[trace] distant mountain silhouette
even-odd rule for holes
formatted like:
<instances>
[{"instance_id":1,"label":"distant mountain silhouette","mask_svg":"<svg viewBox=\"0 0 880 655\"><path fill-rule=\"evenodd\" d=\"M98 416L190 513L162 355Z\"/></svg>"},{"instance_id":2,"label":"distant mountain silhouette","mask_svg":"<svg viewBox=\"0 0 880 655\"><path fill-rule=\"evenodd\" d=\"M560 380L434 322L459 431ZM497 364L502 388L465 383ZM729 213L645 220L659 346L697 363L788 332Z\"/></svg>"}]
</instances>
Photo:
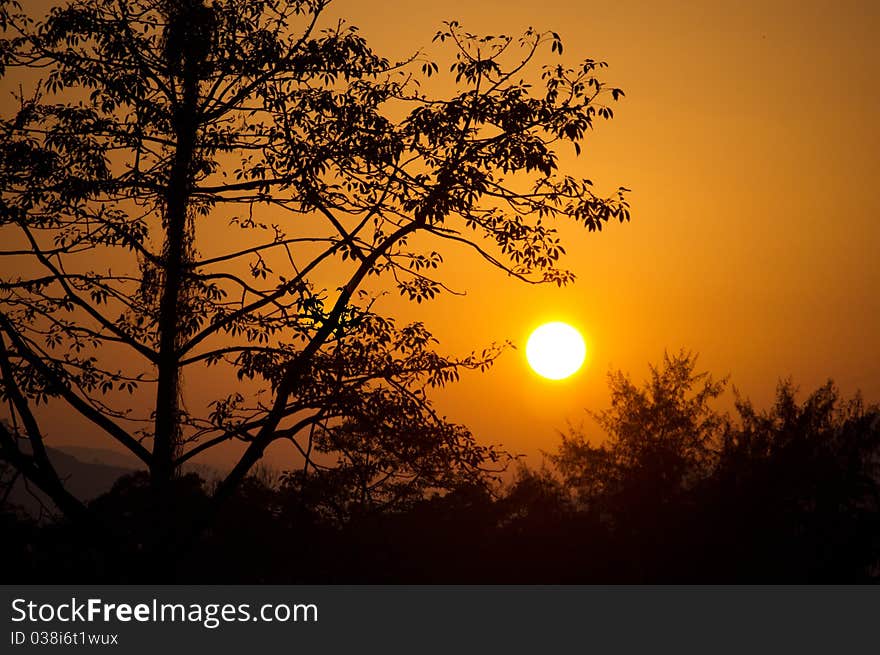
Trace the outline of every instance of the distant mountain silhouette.
<instances>
[{"instance_id":1,"label":"distant mountain silhouette","mask_svg":"<svg viewBox=\"0 0 880 655\"><path fill-rule=\"evenodd\" d=\"M71 456L83 464L95 464L107 467L115 467L133 470L146 470L146 465L130 453L101 448L93 448L75 445L63 445L57 447L53 452Z\"/></svg>"},{"instance_id":2,"label":"distant mountain silhouette","mask_svg":"<svg viewBox=\"0 0 880 655\"><path fill-rule=\"evenodd\" d=\"M121 477L142 468L136 459L114 451L74 446L64 446L63 450L56 448L48 448L49 457L62 479L64 479L68 489L80 500L89 501L110 490L115 482ZM36 517L40 514L41 503L47 507L52 507L51 502L33 486L27 489L20 479L10 495L8 502L24 509L27 513Z\"/></svg>"},{"instance_id":3,"label":"distant mountain silhouette","mask_svg":"<svg viewBox=\"0 0 880 655\"><path fill-rule=\"evenodd\" d=\"M47 448L51 461L68 488L78 499L88 502L110 490L115 482L122 476L146 469L145 465L137 458L129 454L113 450L72 445L62 445L55 448ZM39 516L41 502L47 507L51 507L49 500L32 485L28 491L23 482L19 480L8 498L8 504L18 506L34 517ZM220 472L212 466L195 463L188 463L182 467L181 473L196 472L202 479L210 481L215 480L220 476Z\"/></svg>"}]
</instances>

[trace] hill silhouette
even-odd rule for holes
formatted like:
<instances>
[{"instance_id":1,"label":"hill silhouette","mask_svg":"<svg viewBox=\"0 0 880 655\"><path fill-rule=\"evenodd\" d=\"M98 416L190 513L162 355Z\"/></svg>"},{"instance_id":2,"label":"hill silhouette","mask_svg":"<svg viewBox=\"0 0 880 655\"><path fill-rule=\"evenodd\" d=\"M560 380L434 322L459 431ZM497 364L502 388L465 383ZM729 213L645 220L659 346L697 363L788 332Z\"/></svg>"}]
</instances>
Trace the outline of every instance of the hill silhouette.
<instances>
[{"instance_id":1,"label":"hill silhouette","mask_svg":"<svg viewBox=\"0 0 880 655\"><path fill-rule=\"evenodd\" d=\"M110 450L66 446L62 448L48 448L49 457L61 477L65 480L73 494L81 500L88 502L110 491L119 478L133 473L138 469L136 460ZM14 485L7 500L8 503L19 507L30 516L38 518L53 506L51 501L37 489L32 486L26 486L23 480L19 478Z\"/></svg>"}]
</instances>

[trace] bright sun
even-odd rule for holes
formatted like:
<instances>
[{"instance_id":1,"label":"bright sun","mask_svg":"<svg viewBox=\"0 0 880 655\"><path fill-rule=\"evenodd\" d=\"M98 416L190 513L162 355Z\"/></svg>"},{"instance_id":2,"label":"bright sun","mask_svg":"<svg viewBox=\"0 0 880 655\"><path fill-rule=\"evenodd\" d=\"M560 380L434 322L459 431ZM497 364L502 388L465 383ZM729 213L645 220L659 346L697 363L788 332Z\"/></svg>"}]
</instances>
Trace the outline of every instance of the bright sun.
<instances>
[{"instance_id":1,"label":"bright sun","mask_svg":"<svg viewBox=\"0 0 880 655\"><path fill-rule=\"evenodd\" d=\"M526 357L533 370L540 375L548 379L557 380L568 377L576 372L583 364L586 354L586 347L583 339L578 331L570 325L560 322L552 322L543 325L534 330L528 340L526 347Z\"/></svg>"}]
</instances>

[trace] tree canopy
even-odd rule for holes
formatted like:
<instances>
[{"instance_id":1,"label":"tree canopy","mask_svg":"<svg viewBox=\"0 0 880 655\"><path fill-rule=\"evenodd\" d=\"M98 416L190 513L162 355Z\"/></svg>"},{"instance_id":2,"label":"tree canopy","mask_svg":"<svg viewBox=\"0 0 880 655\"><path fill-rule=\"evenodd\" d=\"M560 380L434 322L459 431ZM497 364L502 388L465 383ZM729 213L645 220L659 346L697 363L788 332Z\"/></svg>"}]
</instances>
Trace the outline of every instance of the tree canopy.
<instances>
[{"instance_id":1,"label":"tree canopy","mask_svg":"<svg viewBox=\"0 0 880 655\"><path fill-rule=\"evenodd\" d=\"M572 531L610 539L608 567L618 570L614 581L843 582L877 578L880 504L880 405L865 403L859 395L846 399L831 380L799 401L798 390L789 379L779 383L774 404L763 411L737 393L733 415L719 410L716 401L727 384L698 369L694 353L680 352L651 367L649 380L638 386L620 371L610 374L611 406L593 415L609 438L593 444L580 428L564 436L550 460L556 470L543 482L545 487L561 486L565 491L556 507L576 506L562 521ZM594 569L588 573L593 580L600 574Z\"/></svg>"},{"instance_id":2,"label":"tree canopy","mask_svg":"<svg viewBox=\"0 0 880 655\"><path fill-rule=\"evenodd\" d=\"M279 482L253 475L246 478L193 548L180 548L159 571L133 566L155 535L150 521L157 507L145 473L128 474L90 504L90 509L113 526L114 549L97 550L93 542L84 544L73 522L36 522L0 503L0 522L5 526L0 551L15 566L3 571L16 582L174 581L180 583L520 583L876 583L880 568L880 408L856 397L845 399L831 382L802 397L790 381L781 382L773 404L761 410L740 396L730 414L717 408L721 384L697 369L695 355L680 353L665 357L642 385L617 372L609 377L612 400L608 409L596 414L610 433L605 441L590 443L581 429L562 439L547 465L536 471L521 463L516 476L500 489L462 479L443 493L423 493L399 484L362 495L356 467L327 470L318 475L293 471ZM175 501L166 520L185 527L210 507L209 488L192 473L175 479Z\"/></svg>"},{"instance_id":3,"label":"tree canopy","mask_svg":"<svg viewBox=\"0 0 880 655\"><path fill-rule=\"evenodd\" d=\"M381 295L392 290L419 304L443 292L443 252L454 244L470 249L488 264L526 282L567 284L575 277L559 264L564 251L555 224L567 218L594 232L610 221L630 219L624 187L605 197L590 182L558 170L558 152L565 145L577 151L597 121L613 118L612 105L623 93L600 79L601 61L565 64L560 36L528 29L521 37L473 35L452 21L436 34L437 61L420 52L402 62L391 62L373 51L355 27L328 19L325 0L70 0L37 19L12 0L0 1L0 68L7 88L18 85L17 106L0 119L0 225L3 271L0 287L0 392L10 408L10 424L1 428L2 456L73 517L86 508L66 491L45 450L40 408L74 413L142 459L155 490L167 490L180 466L219 443L243 442L242 457L216 490L218 500L229 495L276 440L290 440L302 452L304 475L334 469L366 498L394 499L415 490L449 486L491 467L502 455L434 411L427 390L454 381L462 369L486 369L499 353L498 345L460 358L439 354L427 325L400 323L380 313ZM203 411L188 405L183 381L210 367L212 379L228 379L228 391ZM431 94L431 81L444 75L454 80L456 91L445 98ZM552 63L538 66L547 49Z\"/></svg>"}]
</instances>

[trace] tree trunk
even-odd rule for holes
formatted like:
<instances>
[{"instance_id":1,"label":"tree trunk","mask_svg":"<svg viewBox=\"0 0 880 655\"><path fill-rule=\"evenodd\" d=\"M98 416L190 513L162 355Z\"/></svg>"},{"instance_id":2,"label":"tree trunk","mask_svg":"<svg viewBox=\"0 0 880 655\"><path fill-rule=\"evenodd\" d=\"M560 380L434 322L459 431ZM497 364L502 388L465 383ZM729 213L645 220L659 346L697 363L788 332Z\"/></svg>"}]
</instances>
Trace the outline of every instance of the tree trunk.
<instances>
[{"instance_id":1,"label":"tree trunk","mask_svg":"<svg viewBox=\"0 0 880 655\"><path fill-rule=\"evenodd\" d=\"M174 474L174 461L179 446L180 430L180 359L177 351L180 341L181 319L186 312L185 291L185 271L191 256L192 233L188 228L188 209L192 191L194 159L198 127L199 75L202 62L197 58L178 53L179 59L178 73L182 79L182 96L174 117L176 148L167 185L164 222L165 232L164 265L158 324L159 338L158 382L157 389L153 454L151 477L154 489L166 489ZM169 29L180 34L182 24L184 37L192 18L181 12L169 20Z\"/></svg>"}]
</instances>

